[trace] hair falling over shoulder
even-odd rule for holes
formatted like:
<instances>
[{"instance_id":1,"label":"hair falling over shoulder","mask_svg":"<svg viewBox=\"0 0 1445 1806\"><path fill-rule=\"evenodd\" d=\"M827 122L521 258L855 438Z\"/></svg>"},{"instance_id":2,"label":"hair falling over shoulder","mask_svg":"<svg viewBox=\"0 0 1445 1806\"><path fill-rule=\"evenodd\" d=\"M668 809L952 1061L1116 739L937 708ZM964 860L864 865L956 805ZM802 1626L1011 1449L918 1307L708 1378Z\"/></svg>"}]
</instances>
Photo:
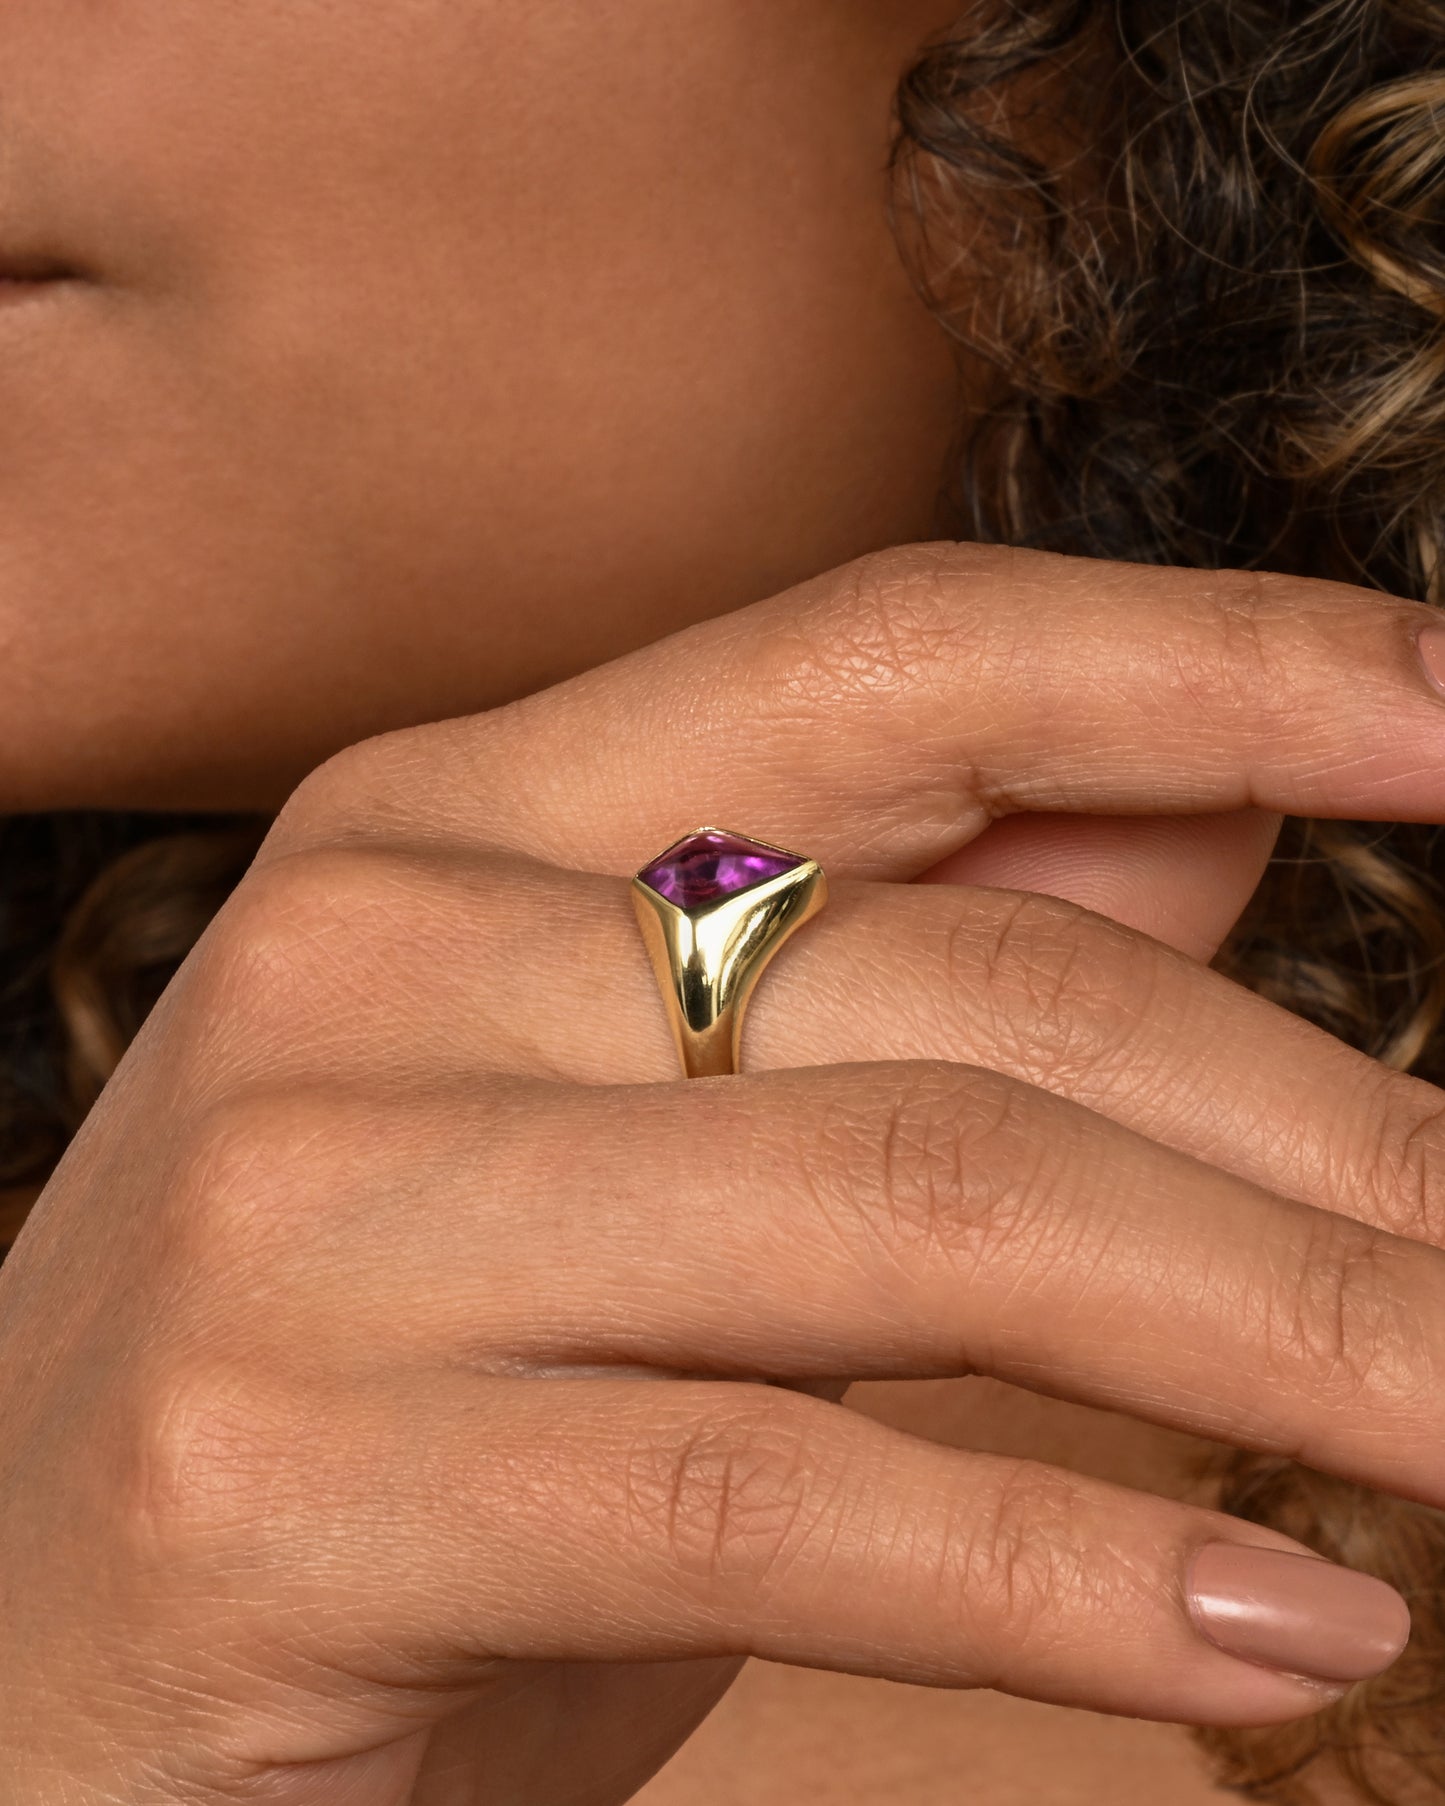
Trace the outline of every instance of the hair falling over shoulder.
<instances>
[{"instance_id":1,"label":"hair falling over shoulder","mask_svg":"<svg viewBox=\"0 0 1445 1806\"><path fill-rule=\"evenodd\" d=\"M949 504L959 535L1145 563L1289 570L1445 604L1445 0L983 0L979 11L910 70L899 93L898 220L919 285L970 360L992 368L1000 399L958 451ZM1329 1479L1284 1460L1229 1452L1219 1462L1219 1504L1392 1582L1412 1602L1414 1641L1396 1667L1320 1716L1275 1730L1200 1732L1218 1781L1250 1798L1291 1803L1350 1797L1398 1806L1445 1798L1445 1515ZM1398 1068L1445 1083L1445 832L1432 827L1289 820L1264 885L1215 964L1236 979Z\"/></svg>"},{"instance_id":2,"label":"hair falling over shoulder","mask_svg":"<svg viewBox=\"0 0 1445 1806\"><path fill-rule=\"evenodd\" d=\"M998 402L959 448L947 502L958 535L1139 562L1295 570L1445 604L1445 0L980 0L963 25L910 69L898 94L897 226L920 285L970 361L993 366ZM6 1242L170 975L243 872L266 827L263 820L76 814L0 822L0 1239ZM1413 1603L1415 1640L1397 1666L1318 1717L1274 1730L1200 1733L1220 1783L1252 1799L1296 1803L1350 1796L1391 1806L1445 1798L1445 1517L1272 1459L1228 1454L1220 1460L1219 1503L1393 1583ZM1387 824L1289 821L1263 887L1215 963L1234 978L1390 1064L1445 1083L1445 829Z\"/></svg>"}]
</instances>

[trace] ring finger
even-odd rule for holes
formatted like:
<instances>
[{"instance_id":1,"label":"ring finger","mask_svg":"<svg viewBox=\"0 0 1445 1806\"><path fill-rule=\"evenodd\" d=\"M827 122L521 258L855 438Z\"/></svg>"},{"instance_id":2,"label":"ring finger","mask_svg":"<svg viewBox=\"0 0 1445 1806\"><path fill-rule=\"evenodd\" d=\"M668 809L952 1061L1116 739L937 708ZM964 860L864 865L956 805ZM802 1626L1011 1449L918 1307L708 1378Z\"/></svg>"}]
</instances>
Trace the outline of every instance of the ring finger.
<instances>
[{"instance_id":1,"label":"ring finger","mask_svg":"<svg viewBox=\"0 0 1445 1806\"><path fill-rule=\"evenodd\" d=\"M743 1037L743 1067L751 1071L883 1060L941 1060L991 1068L1088 1106L1124 1126L1275 1192L1434 1244L1445 1243L1445 1097L1434 1085L1390 1070L1173 949L1060 900L1002 889L837 882L827 909L788 946L761 979ZM487 1068L587 1084L674 1078L677 1058L622 880L562 871L529 859L379 846L286 855L253 872L181 983L205 986L207 1014L229 1037L244 1019L244 1043L273 1077L314 1059L317 1029L297 1044L297 1003L327 936L341 929L362 955L325 972L330 998L345 986L345 1006L327 1014L347 1044L326 1049L333 1062L415 1079Z\"/></svg>"}]
</instances>

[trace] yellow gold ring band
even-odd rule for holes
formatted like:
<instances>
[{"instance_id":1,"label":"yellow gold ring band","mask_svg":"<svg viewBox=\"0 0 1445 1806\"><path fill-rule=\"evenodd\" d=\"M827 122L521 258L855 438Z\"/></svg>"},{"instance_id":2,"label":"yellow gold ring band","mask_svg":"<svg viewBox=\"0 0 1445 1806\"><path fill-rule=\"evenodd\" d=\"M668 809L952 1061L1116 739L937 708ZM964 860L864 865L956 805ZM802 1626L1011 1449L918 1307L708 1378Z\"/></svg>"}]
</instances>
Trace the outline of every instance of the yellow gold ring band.
<instances>
[{"instance_id":1,"label":"yellow gold ring band","mask_svg":"<svg viewBox=\"0 0 1445 1806\"><path fill-rule=\"evenodd\" d=\"M785 940L823 908L828 891L824 873L815 861L772 845L720 829L703 827L679 839L632 878L632 894L638 921L669 1016L684 1075L691 1078L738 1072L741 1031L746 1004L761 973Z\"/></svg>"}]
</instances>

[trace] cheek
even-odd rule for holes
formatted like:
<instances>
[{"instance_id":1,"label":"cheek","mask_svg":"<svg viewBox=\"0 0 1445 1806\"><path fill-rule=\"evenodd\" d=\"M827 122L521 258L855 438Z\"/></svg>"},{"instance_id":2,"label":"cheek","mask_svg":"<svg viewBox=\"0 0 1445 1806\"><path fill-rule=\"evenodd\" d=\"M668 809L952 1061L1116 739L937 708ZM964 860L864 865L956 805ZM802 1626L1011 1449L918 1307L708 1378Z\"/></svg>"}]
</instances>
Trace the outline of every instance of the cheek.
<instances>
[{"instance_id":1,"label":"cheek","mask_svg":"<svg viewBox=\"0 0 1445 1806\"><path fill-rule=\"evenodd\" d=\"M891 86L920 29L916 16L864 32L831 3L645 0L580 16L577 5L377 7L364 32L325 25L321 9L116 7L101 36L21 0L35 56L48 36L62 42L81 107L35 99L57 138L78 118L66 199L111 282L0 326L0 627L26 704L0 733L0 802L266 803L333 747L388 726L489 706L706 614L735 607L879 544L925 535L957 403L946 345L909 290L887 227L883 177Z\"/></svg>"}]
</instances>

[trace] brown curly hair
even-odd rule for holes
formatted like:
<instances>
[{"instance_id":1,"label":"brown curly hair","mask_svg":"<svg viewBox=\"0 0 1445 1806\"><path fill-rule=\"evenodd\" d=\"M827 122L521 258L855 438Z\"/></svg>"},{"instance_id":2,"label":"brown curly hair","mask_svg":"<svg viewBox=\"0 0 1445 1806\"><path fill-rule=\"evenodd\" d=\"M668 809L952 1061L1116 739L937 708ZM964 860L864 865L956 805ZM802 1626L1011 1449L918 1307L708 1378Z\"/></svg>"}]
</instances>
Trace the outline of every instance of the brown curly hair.
<instances>
[{"instance_id":1,"label":"brown curly hair","mask_svg":"<svg viewBox=\"0 0 1445 1806\"><path fill-rule=\"evenodd\" d=\"M242 874L263 837L267 818L79 811L0 820L0 1203L0 1252L9 1245L56 1162L170 977Z\"/></svg>"},{"instance_id":2,"label":"brown curly hair","mask_svg":"<svg viewBox=\"0 0 1445 1806\"><path fill-rule=\"evenodd\" d=\"M1287 569L1442 603L1445 585L1445 0L1007 0L922 56L899 91L899 224L921 287L970 360L991 363L1004 395L960 449L949 503L961 535L1147 563ZM1396 1067L1445 1082L1445 841L1433 826L1290 821L1261 890L1214 964L1235 978ZM1219 1504L1393 1582L1413 1605L1413 1644L1395 1668L1324 1714L1282 1729L1200 1733L1218 1781L1252 1798L1304 1803L1332 1776L1356 1797L1393 1804L1445 1796L1445 1516L1280 1462L1232 1452L1219 1461Z\"/></svg>"},{"instance_id":3,"label":"brown curly hair","mask_svg":"<svg viewBox=\"0 0 1445 1806\"><path fill-rule=\"evenodd\" d=\"M959 535L1141 562L1290 569L1445 603L1445 0L996 0L909 70L898 95L897 224L921 287L970 360L992 364L1002 398L960 447L946 505ZM7 1240L163 985L251 859L265 820L75 814L0 822L0 1237ZM1215 963L1240 981L1393 1066L1445 1083L1445 841L1433 826L1289 821L1261 889ZM1445 1795L1445 1516L1270 1459L1221 1456L1219 1503L1397 1585L1412 1602L1416 1634L1404 1659L1330 1711L1287 1728L1199 1734L1221 1783L1254 1799L1306 1803L1333 1775L1357 1797L1396 1806Z\"/></svg>"}]
</instances>

